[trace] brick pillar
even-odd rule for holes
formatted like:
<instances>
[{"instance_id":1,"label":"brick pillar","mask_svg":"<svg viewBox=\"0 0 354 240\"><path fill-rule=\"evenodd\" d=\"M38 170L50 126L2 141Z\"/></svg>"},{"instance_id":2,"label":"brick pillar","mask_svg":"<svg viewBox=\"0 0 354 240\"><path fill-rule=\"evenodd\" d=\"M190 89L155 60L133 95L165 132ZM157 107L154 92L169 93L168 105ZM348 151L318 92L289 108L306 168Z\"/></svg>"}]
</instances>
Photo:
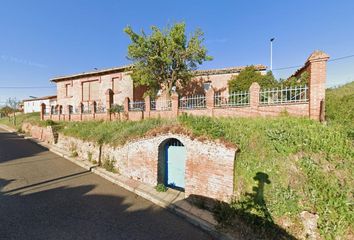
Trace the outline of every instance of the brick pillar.
<instances>
[{"instance_id":1,"label":"brick pillar","mask_svg":"<svg viewBox=\"0 0 354 240\"><path fill-rule=\"evenodd\" d=\"M208 110L210 116L211 116L215 115L213 114L214 104L214 93L215 93L213 88L211 86L206 93L206 106Z\"/></svg>"},{"instance_id":2,"label":"brick pillar","mask_svg":"<svg viewBox=\"0 0 354 240\"><path fill-rule=\"evenodd\" d=\"M172 112L172 116L177 118L179 113L179 97L177 93L172 93L171 98Z\"/></svg>"},{"instance_id":3,"label":"brick pillar","mask_svg":"<svg viewBox=\"0 0 354 240\"><path fill-rule=\"evenodd\" d=\"M80 116L80 121L82 121L82 115L83 109L83 105L81 102L78 107Z\"/></svg>"},{"instance_id":4,"label":"brick pillar","mask_svg":"<svg viewBox=\"0 0 354 240\"><path fill-rule=\"evenodd\" d=\"M146 96L145 99L145 107L144 118L150 118L151 104L150 105L151 99L151 97L150 96Z\"/></svg>"},{"instance_id":5,"label":"brick pillar","mask_svg":"<svg viewBox=\"0 0 354 240\"><path fill-rule=\"evenodd\" d=\"M46 105L43 103L41 104L40 119L43 120L44 120L44 117Z\"/></svg>"},{"instance_id":6,"label":"brick pillar","mask_svg":"<svg viewBox=\"0 0 354 240\"><path fill-rule=\"evenodd\" d=\"M309 118L320 121L321 111L325 112L324 111L324 103L321 107L321 101L325 102L325 95L326 73L326 67L329 56L325 53L321 51L314 51L310 56L307 61L306 65L308 65L308 70L310 75L309 84Z\"/></svg>"},{"instance_id":7,"label":"brick pillar","mask_svg":"<svg viewBox=\"0 0 354 240\"><path fill-rule=\"evenodd\" d=\"M112 106L113 102L113 93L112 89L107 89L105 93L106 97L106 101L105 105L107 116L107 120L111 121L111 114L110 110Z\"/></svg>"},{"instance_id":8,"label":"brick pillar","mask_svg":"<svg viewBox=\"0 0 354 240\"><path fill-rule=\"evenodd\" d=\"M253 82L250 87L249 91L250 95L250 106L252 110L256 110L257 111L259 104L259 98L260 86L257 82Z\"/></svg>"},{"instance_id":9,"label":"brick pillar","mask_svg":"<svg viewBox=\"0 0 354 240\"><path fill-rule=\"evenodd\" d=\"M92 118L95 119L95 112L96 114L95 107L95 101L90 101L89 103L89 107L91 111Z\"/></svg>"},{"instance_id":10,"label":"brick pillar","mask_svg":"<svg viewBox=\"0 0 354 240\"><path fill-rule=\"evenodd\" d=\"M124 107L124 111L125 119L128 120L129 120L129 104L130 100L127 96L124 100L123 107Z\"/></svg>"},{"instance_id":11,"label":"brick pillar","mask_svg":"<svg viewBox=\"0 0 354 240\"><path fill-rule=\"evenodd\" d=\"M71 118L70 113L70 105L68 105L66 106L66 110L67 116L68 116L66 120L70 121Z\"/></svg>"}]
</instances>

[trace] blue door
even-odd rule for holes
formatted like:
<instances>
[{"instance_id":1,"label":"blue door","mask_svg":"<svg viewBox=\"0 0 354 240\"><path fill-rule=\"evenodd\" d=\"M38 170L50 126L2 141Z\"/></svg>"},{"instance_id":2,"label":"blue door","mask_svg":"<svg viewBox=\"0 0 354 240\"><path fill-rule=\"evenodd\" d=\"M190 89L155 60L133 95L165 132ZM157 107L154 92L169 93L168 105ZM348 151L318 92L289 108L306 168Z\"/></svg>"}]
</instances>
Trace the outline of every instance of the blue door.
<instances>
[{"instance_id":1,"label":"blue door","mask_svg":"<svg viewBox=\"0 0 354 240\"><path fill-rule=\"evenodd\" d=\"M166 146L166 165L167 185L171 187L182 189L184 189L185 185L185 168L186 154L186 150L182 143L176 139L173 139L167 143Z\"/></svg>"}]
</instances>

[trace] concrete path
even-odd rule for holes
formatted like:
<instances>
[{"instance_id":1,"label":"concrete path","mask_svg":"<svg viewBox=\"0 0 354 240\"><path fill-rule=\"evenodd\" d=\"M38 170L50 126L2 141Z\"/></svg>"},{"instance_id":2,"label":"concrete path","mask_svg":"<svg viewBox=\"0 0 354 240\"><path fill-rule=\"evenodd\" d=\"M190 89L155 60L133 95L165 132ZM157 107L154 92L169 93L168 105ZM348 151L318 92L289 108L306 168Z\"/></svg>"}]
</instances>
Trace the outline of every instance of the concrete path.
<instances>
[{"instance_id":1,"label":"concrete path","mask_svg":"<svg viewBox=\"0 0 354 240\"><path fill-rule=\"evenodd\" d=\"M0 239L155 239L213 239L209 235L166 210L155 205L72 163L54 154L34 143L0 129Z\"/></svg>"}]
</instances>

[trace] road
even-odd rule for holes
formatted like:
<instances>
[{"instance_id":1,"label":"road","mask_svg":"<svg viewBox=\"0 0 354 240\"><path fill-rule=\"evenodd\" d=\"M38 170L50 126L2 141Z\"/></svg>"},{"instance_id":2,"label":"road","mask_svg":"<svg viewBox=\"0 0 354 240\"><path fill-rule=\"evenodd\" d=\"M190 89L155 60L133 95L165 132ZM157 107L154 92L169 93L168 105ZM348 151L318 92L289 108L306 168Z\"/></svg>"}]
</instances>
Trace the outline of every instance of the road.
<instances>
[{"instance_id":1,"label":"road","mask_svg":"<svg viewBox=\"0 0 354 240\"><path fill-rule=\"evenodd\" d=\"M181 218L124 189L123 189L88 171L50 152L44 148L30 141L8 132L0 128L0 239L86 239L166 239L170 240L179 239L212 239L208 234L190 224Z\"/></svg>"}]
</instances>

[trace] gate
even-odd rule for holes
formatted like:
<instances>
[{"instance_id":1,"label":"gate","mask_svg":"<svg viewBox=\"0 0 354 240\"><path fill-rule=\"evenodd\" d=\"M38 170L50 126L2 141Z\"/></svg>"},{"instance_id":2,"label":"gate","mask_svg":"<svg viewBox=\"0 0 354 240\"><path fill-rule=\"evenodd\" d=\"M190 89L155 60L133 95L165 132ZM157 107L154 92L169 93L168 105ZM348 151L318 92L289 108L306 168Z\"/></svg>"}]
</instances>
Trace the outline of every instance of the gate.
<instances>
[{"instance_id":1,"label":"gate","mask_svg":"<svg viewBox=\"0 0 354 240\"><path fill-rule=\"evenodd\" d=\"M166 162L165 177L166 185L177 189L184 189L185 185L185 170L186 154L186 150L184 146L179 140L175 139L171 139L166 143L165 148L165 158Z\"/></svg>"}]
</instances>

